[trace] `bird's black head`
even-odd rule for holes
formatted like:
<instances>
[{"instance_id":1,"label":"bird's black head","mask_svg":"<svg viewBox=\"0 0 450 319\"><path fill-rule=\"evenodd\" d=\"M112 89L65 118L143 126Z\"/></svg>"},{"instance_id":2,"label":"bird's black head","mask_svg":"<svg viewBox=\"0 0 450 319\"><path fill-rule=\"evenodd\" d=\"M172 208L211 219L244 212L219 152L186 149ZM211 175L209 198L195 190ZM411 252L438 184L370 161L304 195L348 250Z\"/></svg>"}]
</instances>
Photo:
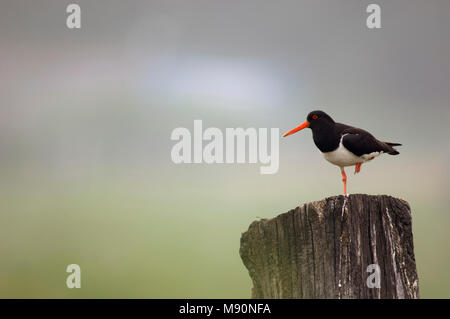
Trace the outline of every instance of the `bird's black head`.
<instances>
[{"instance_id":1,"label":"bird's black head","mask_svg":"<svg viewBox=\"0 0 450 319\"><path fill-rule=\"evenodd\" d=\"M299 126L288 132L283 135L283 137L290 135L301 130L305 128L310 128L313 130L328 127L335 124L334 120L329 116L329 115L322 111L318 110L309 113L307 117L306 121Z\"/></svg>"},{"instance_id":2,"label":"bird's black head","mask_svg":"<svg viewBox=\"0 0 450 319\"><path fill-rule=\"evenodd\" d=\"M309 113L307 117L307 122L309 123L308 127L312 129L313 129L336 123L334 121L329 115L322 111L318 110Z\"/></svg>"}]
</instances>

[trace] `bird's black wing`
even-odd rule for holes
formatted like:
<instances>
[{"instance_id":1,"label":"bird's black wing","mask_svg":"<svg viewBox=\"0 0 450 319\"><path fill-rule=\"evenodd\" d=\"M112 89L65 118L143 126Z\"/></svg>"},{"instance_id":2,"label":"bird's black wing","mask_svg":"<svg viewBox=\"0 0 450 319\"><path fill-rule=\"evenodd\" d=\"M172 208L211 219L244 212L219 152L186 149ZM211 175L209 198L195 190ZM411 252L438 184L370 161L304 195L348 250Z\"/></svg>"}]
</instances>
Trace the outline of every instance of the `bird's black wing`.
<instances>
[{"instance_id":1,"label":"bird's black wing","mask_svg":"<svg viewBox=\"0 0 450 319\"><path fill-rule=\"evenodd\" d=\"M384 142L377 140L373 135L366 131L358 128L351 127L347 127L341 131L342 137L342 144L351 152L357 156L367 155L376 152L381 152L388 153L392 155L400 154L392 147Z\"/></svg>"}]
</instances>

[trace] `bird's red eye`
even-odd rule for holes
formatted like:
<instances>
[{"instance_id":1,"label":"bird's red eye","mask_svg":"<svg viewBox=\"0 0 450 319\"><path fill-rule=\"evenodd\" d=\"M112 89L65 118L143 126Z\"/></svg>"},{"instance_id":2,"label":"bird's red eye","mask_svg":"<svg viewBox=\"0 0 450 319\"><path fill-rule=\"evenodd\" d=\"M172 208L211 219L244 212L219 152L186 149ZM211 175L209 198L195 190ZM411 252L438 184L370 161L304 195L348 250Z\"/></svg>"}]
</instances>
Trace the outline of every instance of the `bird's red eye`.
<instances>
[{"instance_id":1,"label":"bird's red eye","mask_svg":"<svg viewBox=\"0 0 450 319\"><path fill-rule=\"evenodd\" d=\"M313 115L312 118L313 119L315 120L318 119L318 115Z\"/></svg>"}]
</instances>

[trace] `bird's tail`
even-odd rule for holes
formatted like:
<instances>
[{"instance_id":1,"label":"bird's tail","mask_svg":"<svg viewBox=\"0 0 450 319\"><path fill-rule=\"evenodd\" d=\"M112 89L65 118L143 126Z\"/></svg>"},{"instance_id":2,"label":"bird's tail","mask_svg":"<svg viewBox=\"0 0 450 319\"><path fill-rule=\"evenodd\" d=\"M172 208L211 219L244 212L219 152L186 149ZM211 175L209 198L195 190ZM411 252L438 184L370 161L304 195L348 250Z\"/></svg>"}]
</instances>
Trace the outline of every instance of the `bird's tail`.
<instances>
[{"instance_id":1,"label":"bird's tail","mask_svg":"<svg viewBox=\"0 0 450 319\"><path fill-rule=\"evenodd\" d=\"M392 146L402 146L402 144L398 143L385 142L387 145Z\"/></svg>"},{"instance_id":2,"label":"bird's tail","mask_svg":"<svg viewBox=\"0 0 450 319\"><path fill-rule=\"evenodd\" d=\"M401 154L393 147L396 146L402 146L402 144L398 143L387 142L383 142L391 149L388 152L388 154L392 155L396 155Z\"/></svg>"}]
</instances>

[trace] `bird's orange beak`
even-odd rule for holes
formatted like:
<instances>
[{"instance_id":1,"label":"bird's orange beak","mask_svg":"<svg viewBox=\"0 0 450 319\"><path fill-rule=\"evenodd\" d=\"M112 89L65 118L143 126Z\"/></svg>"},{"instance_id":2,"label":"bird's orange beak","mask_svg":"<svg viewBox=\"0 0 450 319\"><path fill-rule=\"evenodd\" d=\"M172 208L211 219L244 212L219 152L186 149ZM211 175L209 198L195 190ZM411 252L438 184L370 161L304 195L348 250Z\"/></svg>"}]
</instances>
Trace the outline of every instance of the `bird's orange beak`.
<instances>
[{"instance_id":1,"label":"bird's orange beak","mask_svg":"<svg viewBox=\"0 0 450 319\"><path fill-rule=\"evenodd\" d=\"M306 121L299 126L289 131L282 135L284 136L281 137L285 137L287 136L295 133L305 128L308 128L310 123L307 121Z\"/></svg>"}]
</instances>

